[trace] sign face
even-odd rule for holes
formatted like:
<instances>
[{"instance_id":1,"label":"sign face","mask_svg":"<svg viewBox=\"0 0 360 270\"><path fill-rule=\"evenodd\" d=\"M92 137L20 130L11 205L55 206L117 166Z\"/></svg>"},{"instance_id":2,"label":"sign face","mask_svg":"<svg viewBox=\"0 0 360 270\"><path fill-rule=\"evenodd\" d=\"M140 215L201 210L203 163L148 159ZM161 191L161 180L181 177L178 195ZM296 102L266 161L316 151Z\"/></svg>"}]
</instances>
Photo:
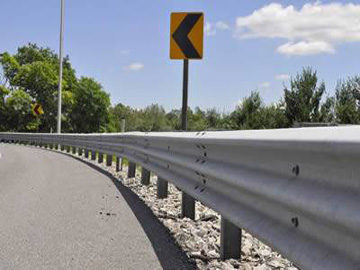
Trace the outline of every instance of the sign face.
<instances>
[{"instance_id":1,"label":"sign face","mask_svg":"<svg viewBox=\"0 0 360 270\"><path fill-rule=\"evenodd\" d=\"M170 49L170 59L203 59L203 43L204 21L204 13L171 13L171 26Z\"/></svg>"},{"instance_id":2,"label":"sign face","mask_svg":"<svg viewBox=\"0 0 360 270\"><path fill-rule=\"evenodd\" d=\"M37 116L44 114L44 112L41 105L39 104L33 104L32 107L32 113Z\"/></svg>"}]
</instances>

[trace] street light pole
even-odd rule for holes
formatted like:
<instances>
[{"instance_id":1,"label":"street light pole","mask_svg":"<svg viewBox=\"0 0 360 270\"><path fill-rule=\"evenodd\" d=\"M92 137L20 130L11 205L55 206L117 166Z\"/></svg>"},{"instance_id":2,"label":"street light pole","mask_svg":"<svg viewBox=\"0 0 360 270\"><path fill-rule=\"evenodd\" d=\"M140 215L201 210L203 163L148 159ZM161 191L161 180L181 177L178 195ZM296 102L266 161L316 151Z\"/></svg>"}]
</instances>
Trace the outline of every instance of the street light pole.
<instances>
[{"instance_id":1,"label":"street light pole","mask_svg":"<svg viewBox=\"0 0 360 270\"><path fill-rule=\"evenodd\" d=\"M63 67L63 42L64 22L64 4L65 0L61 0L61 7L60 28L60 35L59 56L59 73L58 94L58 104L57 125L57 133L61 134L61 125L62 105L62 87Z\"/></svg>"}]
</instances>

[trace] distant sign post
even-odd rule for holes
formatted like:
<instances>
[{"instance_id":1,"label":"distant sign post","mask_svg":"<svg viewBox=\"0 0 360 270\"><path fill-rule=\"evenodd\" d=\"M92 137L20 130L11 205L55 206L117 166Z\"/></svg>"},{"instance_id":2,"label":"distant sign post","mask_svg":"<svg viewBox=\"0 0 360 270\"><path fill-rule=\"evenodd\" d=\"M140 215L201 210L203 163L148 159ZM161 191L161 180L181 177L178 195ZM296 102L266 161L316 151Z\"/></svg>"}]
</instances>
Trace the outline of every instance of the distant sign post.
<instances>
[{"instance_id":1,"label":"distant sign post","mask_svg":"<svg viewBox=\"0 0 360 270\"><path fill-rule=\"evenodd\" d=\"M183 89L182 112L182 130L187 131L187 118L188 96L188 85L189 63L189 59L199 60L203 58L203 43L204 21L204 13L171 13L171 26L170 49L170 59L175 60L184 60L183 77ZM194 219L195 217L195 200L184 192L182 192L182 216Z\"/></svg>"}]
</instances>

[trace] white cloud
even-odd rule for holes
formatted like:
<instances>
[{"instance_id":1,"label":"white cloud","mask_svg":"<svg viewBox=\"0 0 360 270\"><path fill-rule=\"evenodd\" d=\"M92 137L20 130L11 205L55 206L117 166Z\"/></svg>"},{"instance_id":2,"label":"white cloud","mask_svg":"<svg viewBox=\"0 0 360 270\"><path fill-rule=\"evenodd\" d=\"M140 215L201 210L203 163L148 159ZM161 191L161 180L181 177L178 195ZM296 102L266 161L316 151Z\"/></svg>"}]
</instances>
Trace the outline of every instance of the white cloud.
<instances>
[{"instance_id":1,"label":"white cloud","mask_svg":"<svg viewBox=\"0 0 360 270\"><path fill-rule=\"evenodd\" d=\"M207 36L215 36L218 30L219 31L225 31L230 29L229 25L226 22L222 21L217 21L216 23L206 22L204 27L204 31Z\"/></svg>"},{"instance_id":2,"label":"white cloud","mask_svg":"<svg viewBox=\"0 0 360 270\"><path fill-rule=\"evenodd\" d=\"M258 86L262 89L266 89L269 88L271 84L269 83L271 82L264 82L262 83Z\"/></svg>"},{"instance_id":3,"label":"white cloud","mask_svg":"<svg viewBox=\"0 0 360 270\"><path fill-rule=\"evenodd\" d=\"M286 43L277 48L278 53L289 55L307 55L323 53L335 53L335 49L336 45L347 42L360 42L360 4L345 4L339 3L323 4L319 2L305 4L301 9L296 9L293 5L285 6L277 3L273 3L254 11L251 15L237 18L235 36L239 38L278 38L287 39Z\"/></svg>"},{"instance_id":4,"label":"white cloud","mask_svg":"<svg viewBox=\"0 0 360 270\"><path fill-rule=\"evenodd\" d=\"M230 28L228 24L223 21L217 21L215 25L216 29L226 31L224 30L229 30Z\"/></svg>"},{"instance_id":5,"label":"white cloud","mask_svg":"<svg viewBox=\"0 0 360 270\"><path fill-rule=\"evenodd\" d=\"M144 69L144 64L139 62L135 62L137 63L133 63L125 67L125 70L134 71L139 71L143 69Z\"/></svg>"},{"instance_id":6,"label":"white cloud","mask_svg":"<svg viewBox=\"0 0 360 270\"><path fill-rule=\"evenodd\" d=\"M293 42L289 42L284 44L277 48L277 51L282 54L289 55L310 55L324 53L335 53L335 50L332 45L326 42L320 41L312 41L310 42L306 41L302 41L300 42L295 43Z\"/></svg>"},{"instance_id":7,"label":"white cloud","mask_svg":"<svg viewBox=\"0 0 360 270\"><path fill-rule=\"evenodd\" d=\"M288 81L290 79L290 75L288 74L278 74L280 75L276 75L275 79L281 81Z\"/></svg>"}]
</instances>

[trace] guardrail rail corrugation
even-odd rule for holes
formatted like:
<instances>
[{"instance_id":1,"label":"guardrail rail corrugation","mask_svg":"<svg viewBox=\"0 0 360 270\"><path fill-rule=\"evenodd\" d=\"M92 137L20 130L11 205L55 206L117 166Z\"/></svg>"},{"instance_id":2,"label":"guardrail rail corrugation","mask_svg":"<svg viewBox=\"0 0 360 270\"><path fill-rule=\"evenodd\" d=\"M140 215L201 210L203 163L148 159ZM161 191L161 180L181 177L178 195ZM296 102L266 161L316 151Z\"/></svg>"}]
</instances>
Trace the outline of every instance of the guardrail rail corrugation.
<instances>
[{"instance_id":1,"label":"guardrail rail corrugation","mask_svg":"<svg viewBox=\"0 0 360 270\"><path fill-rule=\"evenodd\" d=\"M174 184L187 194L217 211L227 220L249 232L290 259L302 269L360 269L360 126L332 127L247 131L155 133L87 134L46 134L0 133L0 140L36 144L48 144L69 146L126 158Z\"/></svg>"}]
</instances>

